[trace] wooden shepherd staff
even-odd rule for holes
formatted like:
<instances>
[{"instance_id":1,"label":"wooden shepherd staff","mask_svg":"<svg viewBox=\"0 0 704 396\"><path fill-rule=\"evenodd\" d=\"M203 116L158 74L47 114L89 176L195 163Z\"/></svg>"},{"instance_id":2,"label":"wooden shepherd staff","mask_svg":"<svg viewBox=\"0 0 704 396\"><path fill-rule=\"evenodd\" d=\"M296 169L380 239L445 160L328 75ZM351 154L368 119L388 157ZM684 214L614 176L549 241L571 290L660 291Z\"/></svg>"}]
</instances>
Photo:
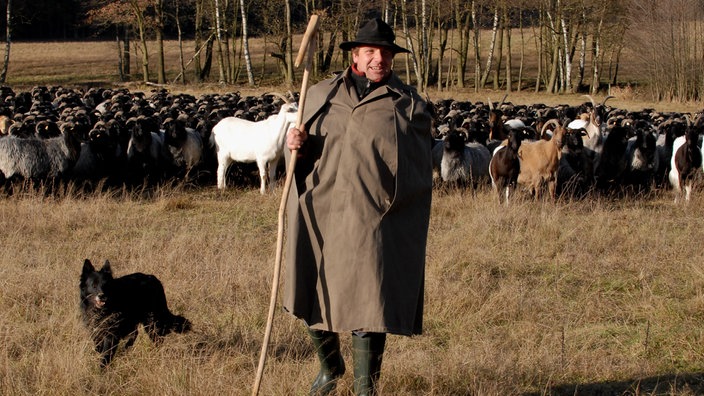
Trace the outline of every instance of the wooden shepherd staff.
<instances>
[{"instance_id":1,"label":"wooden shepherd staff","mask_svg":"<svg viewBox=\"0 0 704 396\"><path fill-rule=\"evenodd\" d=\"M297 150L292 150L287 172L278 214L278 228L276 254L272 284L272 288L267 323L260 355L259 363L252 392L253 396L258 395L264 368L267 352L274 316L277 297L282 257L283 243L284 215L297 158ZM296 127L300 129L303 115L309 75L312 64L312 58L315 51L316 43L316 35L318 19L318 15L312 15L309 22L303 37L301 45L294 65L298 68L305 54L307 57L306 63L303 75L299 99Z\"/></svg>"}]
</instances>

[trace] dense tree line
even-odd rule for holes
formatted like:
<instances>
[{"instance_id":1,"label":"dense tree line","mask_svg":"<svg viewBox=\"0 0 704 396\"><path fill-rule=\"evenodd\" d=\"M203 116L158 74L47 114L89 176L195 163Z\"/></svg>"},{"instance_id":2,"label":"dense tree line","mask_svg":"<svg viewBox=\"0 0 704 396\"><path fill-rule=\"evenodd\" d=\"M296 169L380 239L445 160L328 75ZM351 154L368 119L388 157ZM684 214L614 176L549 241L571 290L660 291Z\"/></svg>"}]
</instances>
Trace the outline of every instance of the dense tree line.
<instances>
[{"instance_id":1,"label":"dense tree line","mask_svg":"<svg viewBox=\"0 0 704 396\"><path fill-rule=\"evenodd\" d=\"M312 12L322 16L315 59L315 74L326 75L335 66L348 64L349 58L337 49L338 42L352 39L360 23L373 14L379 14L396 28L398 43L412 50L411 55L397 58L397 69L411 83L423 90L431 86L441 89L458 88L491 89L509 92L528 89L552 93L573 92L597 93L619 84L619 64L627 52L643 71L633 83L646 87L656 100L701 100L704 90L704 38L704 0L626 0L617 2L597 0L371 0L364 2L357 0L40 0L27 1L0 0L7 7L13 40L52 39L108 39L118 41L121 77L166 83L161 42L166 39L177 39L181 45L191 45L196 55L193 59L181 59L180 82L214 80L223 83L246 82L255 85L247 41L254 36L264 37L277 48L270 52L285 83L294 84L292 68L293 34L302 33ZM141 70L130 70L130 47L140 47ZM157 53L149 53L146 43L157 42Z\"/></svg>"}]
</instances>

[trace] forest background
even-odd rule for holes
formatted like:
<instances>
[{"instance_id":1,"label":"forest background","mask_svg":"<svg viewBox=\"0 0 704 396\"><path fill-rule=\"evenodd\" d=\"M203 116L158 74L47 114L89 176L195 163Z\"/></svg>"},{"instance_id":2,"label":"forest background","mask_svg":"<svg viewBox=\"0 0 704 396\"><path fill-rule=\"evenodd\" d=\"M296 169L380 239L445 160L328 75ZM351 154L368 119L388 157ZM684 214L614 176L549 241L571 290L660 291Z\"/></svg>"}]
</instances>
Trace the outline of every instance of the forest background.
<instances>
[{"instance_id":1,"label":"forest background","mask_svg":"<svg viewBox=\"0 0 704 396\"><path fill-rule=\"evenodd\" d=\"M429 0L213 0L44 0L24 1L1 0L6 16L0 25L5 33L4 61L0 71L0 83L33 83L32 79L13 79L12 43L98 41L111 43L113 64L102 78L112 82L135 81L158 84L211 82L257 86L284 84L294 89L298 75L291 62L296 50L296 36L302 33L311 14L321 15L313 80L320 79L348 65L347 55L338 49L339 42L353 38L360 24L372 16L381 16L395 28L398 43L412 50L410 55L396 58L397 68L409 83L421 89L481 91L487 89L509 92L529 91L552 94L591 93L638 95L650 101L699 102L704 90L704 0L655 1L651 0L599 1L591 0L451 1ZM71 83L100 83L88 76L72 78ZM251 39L264 46L256 51L250 48ZM174 57L165 56L169 46L174 47Z\"/></svg>"}]
</instances>

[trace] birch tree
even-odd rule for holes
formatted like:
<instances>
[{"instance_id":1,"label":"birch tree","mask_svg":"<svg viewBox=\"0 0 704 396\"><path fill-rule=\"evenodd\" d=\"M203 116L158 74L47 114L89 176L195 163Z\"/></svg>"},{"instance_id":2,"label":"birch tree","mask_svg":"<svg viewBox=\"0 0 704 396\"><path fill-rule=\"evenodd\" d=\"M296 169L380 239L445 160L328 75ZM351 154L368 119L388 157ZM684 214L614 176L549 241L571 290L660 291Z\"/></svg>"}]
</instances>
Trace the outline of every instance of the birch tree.
<instances>
[{"instance_id":1,"label":"birch tree","mask_svg":"<svg viewBox=\"0 0 704 396\"><path fill-rule=\"evenodd\" d=\"M242 22L241 24L242 28L242 46L243 54L245 61L246 68L248 80L248 84L251 86L255 85L253 72L252 68L251 57L249 50L249 45L246 9L245 7L244 0L240 0L240 7Z\"/></svg>"},{"instance_id":2,"label":"birch tree","mask_svg":"<svg viewBox=\"0 0 704 396\"><path fill-rule=\"evenodd\" d=\"M490 73L492 69L492 66L497 39L499 27L499 10L497 5L494 8L492 30L486 64L484 72L482 75L479 85L482 88L484 88L488 79Z\"/></svg>"},{"instance_id":3,"label":"birch tree","mask_svg":"<svg viewBox=\"0 0 704 396\"><path fill-rule=\"evenodd\" d=\"M417 82L418 89L422 92L426 91L428 86L431 58L429 45L430 41L428 29L427 0L422 0L419 2L414 2L414 12L415 26L421 28L417 29L417 40L419 48L419 51L416 55L417 59L417 63L420 69L420 78ZM420 4L420 10L418 7Z\"/></svg>"},{"instance_id":4,"label":"birch tree","mask_svg":"<svg viewBox=\"0 0 704 396\"><path fill-rule=\"evenodd\" d=\"M222 33L223 29L222 27L223 25L221 13L222 13L221 9L220 0L214 0L215 30L216 43L217 43L216 49L218 66L218 74L219 78L218 81L220 84L224 84L227 82L224 57L225 59L223 37Z\"/></svg>"}]
</instances>

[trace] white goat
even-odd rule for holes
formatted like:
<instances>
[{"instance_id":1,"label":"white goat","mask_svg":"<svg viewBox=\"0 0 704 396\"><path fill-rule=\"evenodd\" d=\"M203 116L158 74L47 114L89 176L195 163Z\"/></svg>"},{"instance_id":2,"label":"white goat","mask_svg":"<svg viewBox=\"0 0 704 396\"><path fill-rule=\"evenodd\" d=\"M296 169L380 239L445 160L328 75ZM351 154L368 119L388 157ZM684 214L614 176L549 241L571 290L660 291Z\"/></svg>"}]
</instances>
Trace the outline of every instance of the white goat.
<instances>
[{"instance_id":1,"label":"white goat","mask_svg":"<svg viewBox=\"0 0 704 396\"><path fill-rule=\"evenodd\" d=\"M290 123L295 123L299 106L295 103L286 103L281 106L279 113L261 121L255 122L235 117L227 117L219 121L213 128L211 136L211 143L215 145L218 160L217 179L217 187L223 190L226 186L226 172L232 162L257 163L261 181L260 193L265 194L267 177L272 187L276 172L276 165L283 154L285 135Z\"/></svg>"}]
</instances>

